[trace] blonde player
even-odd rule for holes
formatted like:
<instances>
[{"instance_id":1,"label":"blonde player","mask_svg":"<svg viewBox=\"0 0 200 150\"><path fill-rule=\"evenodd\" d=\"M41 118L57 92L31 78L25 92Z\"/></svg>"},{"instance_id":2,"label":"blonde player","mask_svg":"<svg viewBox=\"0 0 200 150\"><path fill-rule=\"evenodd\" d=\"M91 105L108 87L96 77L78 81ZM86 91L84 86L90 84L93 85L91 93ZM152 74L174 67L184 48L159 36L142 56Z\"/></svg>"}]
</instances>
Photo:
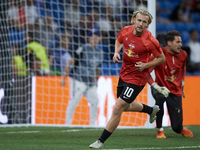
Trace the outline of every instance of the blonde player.
<instances>
[{"instance_id":1,"label":"blonde player","mask_svg":"<svg viewBox=\"0 0 200 150\"><path fill-rule=\"evenodd\" d=\"M115 105L113 110L112 115L105 128L102 134L98 140L89 146L91 148L102 148L104 143L117 127L119 124L122 112L127 111L131 111L144 112L150 114L150 123L153 123L156 117L156 113L159 111L159 107L156 105L153 107L134 101L138 95L144 87L147 82L149 72L148 68L161 64L165 61L165 57L160 47L159 43L152 35L147 29L149 25L152 21L152 15L148 11L144 10L139 10L134 12L132 18L132 22L134 25L124 27L117 36L117 39L115 43L115 53L113 57L114 64L120 62L120 57L119 53L123 44L124 48L123 49L123 58L122 67L120 71L119 80L117 90L117 96L118 98ZM149 62L149 58L152 53L157 59Z\"/></svg>"}]
</instances>

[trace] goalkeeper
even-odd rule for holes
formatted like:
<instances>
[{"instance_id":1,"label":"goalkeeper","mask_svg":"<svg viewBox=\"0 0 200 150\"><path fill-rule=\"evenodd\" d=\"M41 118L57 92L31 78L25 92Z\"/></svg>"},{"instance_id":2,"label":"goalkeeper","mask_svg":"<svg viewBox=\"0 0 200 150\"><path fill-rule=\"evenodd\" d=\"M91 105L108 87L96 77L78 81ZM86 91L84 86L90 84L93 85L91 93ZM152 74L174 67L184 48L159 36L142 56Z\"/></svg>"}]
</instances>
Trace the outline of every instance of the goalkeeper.
<instances>
[{"instance_id":1,"label":"goalkeeper","mask_svg":"<svg viewBox=\"0 0 200 150\"><path fill-rule=\"evenodd\" d=\"M193 133L182 125L183 120L182 109L182 96L185 97L184 90L183 91L184 84L184 80L186 69L186 65L187 53L183 50L181 49L182 43L181 36L179 32L177 31L170 31L166 34L165 39L165 41L167 45L167 46L162 48L166 58L166 61L162 64L158 66L154 67L156 77L155 78L155 83L153 80L151 76L149 77L148 82L151 86L151 91L153 96L156 101L156 105L160 106L160 110L157 114L156 124L157 128L157 139L166 139L166 136L164 135L164 131L162 127L162 120L164 112L163 107L163 103L166 101L167 106L171 122L171 126L174 132L181 134L185 137L189 137L191 138L193 137ZM150 61L154 59L152 55L150 59ZM154 70L150 67L150 71Z\"/></svg>"}]
</instances>

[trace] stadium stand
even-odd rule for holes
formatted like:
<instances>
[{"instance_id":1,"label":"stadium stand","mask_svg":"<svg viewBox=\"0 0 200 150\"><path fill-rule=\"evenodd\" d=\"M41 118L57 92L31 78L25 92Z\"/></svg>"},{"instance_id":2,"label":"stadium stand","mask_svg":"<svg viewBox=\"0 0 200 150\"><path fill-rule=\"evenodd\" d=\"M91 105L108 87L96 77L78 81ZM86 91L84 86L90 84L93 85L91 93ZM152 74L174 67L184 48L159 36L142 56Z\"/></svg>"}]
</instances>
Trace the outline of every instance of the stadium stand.
<instances>
[{"instance_id":1,"label":"stadium stand","mask_svg":"<svg viewBox=\"0 0 200 150\"><path fill-rule=\"evenodd\" d=\"M40 18L44 18L46 14L50 14L54 17L54 21L59 27L59 31L63 31L65 27L64 16L64 12L65 6L70 6L71 3L70 0L63 1L61 0L46 0L45 2L38 0L34 0L34 4L40 17ZM164 33L165 33L170 30L177 30L181 32L183 41L183 45L185 45L188 40L190 30L196 28L200 34L200 16L199 12L193 12L192 11L191 16L193 23L188 23L190 24L178 22L162 23L158 23L156 24L156 28L157 34ZM171 0L156 0L159 4L161 9L165 9L168 11L164 12L160 12L162 13L158 14L164 18L168 18L170 14L169 14L179 3L183 1L184 0L175 0L177 1ZM11 46L16 43L21 43L19 44L24 45L23 42L23 36L25 32L24 30L20 31L16 29L10 28L9 34L10 38L10 46ZM116 65L112 65L112 67L107 65L108 61L110 64L112 61L110 57L105 57L105 62L107 62L107 63L104 63L102 71L102 75L118 75L118 72L112 71L111 67L117 68L117 70L119 70L121 66L120 65L114 66ZM92 6L91 2L87 0L80 0L81 8L80 6L81 14L87 14L87 12L92 8L89 6ZM118 18L123 18L124 14L119 14ZM110 73L108 73L104 70L110 70ZM56 45L54 40L53 42L52 40L52 44ZM103 49L107 52L110 49ZM125 25L128 25L127 21ZM102 2L100 5L103 6ZM100 13L102 12L101 10Z\"/></svg>"}]
</instances>

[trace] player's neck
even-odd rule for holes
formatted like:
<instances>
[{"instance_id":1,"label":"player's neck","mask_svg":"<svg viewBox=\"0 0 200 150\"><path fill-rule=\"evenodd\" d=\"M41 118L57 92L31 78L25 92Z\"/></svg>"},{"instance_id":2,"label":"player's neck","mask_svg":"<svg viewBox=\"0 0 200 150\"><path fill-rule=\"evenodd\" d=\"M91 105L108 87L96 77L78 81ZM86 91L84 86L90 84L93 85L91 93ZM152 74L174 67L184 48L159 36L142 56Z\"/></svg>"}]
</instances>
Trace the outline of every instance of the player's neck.
<instances>
[{"instance_id":1,"label":"player's neck","mask_svg":"<svg viewBox=\"0 0 200 150\"><path fill-rule=\"evenodd\" d=\"M142 32L138 32L135 30L133 30L133 34L136 36L141 36L142 35L144 31Z\"/></svg>"},{"instance_id":2,"label":"player's neck","mask_svg":"<svg viewBox=\"0 0 200 150\"><path fill-rule=\"evenodd\" d=\"M167 53L168 52L171 54L175 55L175 53L169 48L171 47L166 46Z\"/></svg>"}]
</instances>

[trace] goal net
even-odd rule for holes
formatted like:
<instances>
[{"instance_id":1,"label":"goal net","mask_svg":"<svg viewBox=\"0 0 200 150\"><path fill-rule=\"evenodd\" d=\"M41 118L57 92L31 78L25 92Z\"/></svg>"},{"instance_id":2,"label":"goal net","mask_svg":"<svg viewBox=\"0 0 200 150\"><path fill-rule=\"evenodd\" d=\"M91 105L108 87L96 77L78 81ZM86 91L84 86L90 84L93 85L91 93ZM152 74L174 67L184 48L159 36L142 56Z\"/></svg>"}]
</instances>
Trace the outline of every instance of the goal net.
<instances>
[{"instance_id":1,"label":"goal net","mask_svg":"<svg viewBox=\"0 0 200 150\"><path fill-rule=\"evenodd\" d=\"M21 125L52 125L104 127L109 119L115 103L119 71L121 67L121 63L115 64L111 61L114 53L114 46L117 35L123 27L131 24L131 19L133 11L140 9L148 9L155 18L155 0L121 0L116 0L112 1L106 0L3 0L0 4L1 22L0 26L1 34L0 33L1 41L1 66L0 71L1 75L0 104L0 123L6 125L6 124ZM124 112L119 127L153 127L148 122L148 115L143 113L128 112ZM101 51L85 58L82 51L90 49L87 44L91 38L89 32L94 32L100 36L100 41L95 48ZM75 82L71 76L77 73L76 77L97 80L97 90L90 88L90 86L85 87L80 83ZM136 100L145 104L153 105L154 103L148 89L148 84L137 98ZM76 61L69 66L69 71L64 81L62 77L66 65L72 58ZM94 73L94 67L98 67L100 75L98 79L92 77ZM155 20L149 28L155 37ZM81 63L82 67L78 73L76 70L77 62ZM97 93L98 102L95 109L95 93ZM71 100L72 96L78 97L76 102ZM87 93L88 87L91 90ZM76 57L75 53L80 55ZM77 91L74 91L75 87Z\"/></svg>"}]
</instances>

